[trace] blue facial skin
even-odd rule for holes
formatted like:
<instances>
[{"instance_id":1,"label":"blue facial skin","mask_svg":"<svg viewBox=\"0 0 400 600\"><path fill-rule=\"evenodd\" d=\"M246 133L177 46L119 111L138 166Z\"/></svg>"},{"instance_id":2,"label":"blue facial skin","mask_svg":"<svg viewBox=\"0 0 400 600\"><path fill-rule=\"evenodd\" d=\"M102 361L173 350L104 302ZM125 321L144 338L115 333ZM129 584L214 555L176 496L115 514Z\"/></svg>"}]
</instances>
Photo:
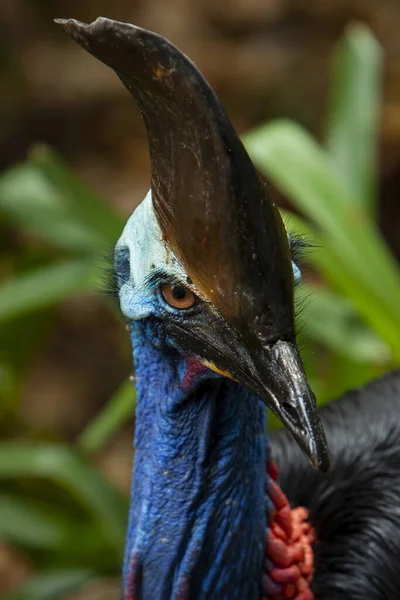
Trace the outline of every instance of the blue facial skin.
<instances>
[{"instance_id":1,"label":"blue facial skin","mask_svg":"<svg viewBox=\"0 0 400 600\"><path fill-rule=\"evenodd\" d=\"M163 322L167 312L161 308L158 294L148 295L154 304L152 317L130 322L136 377L137 399L135 443L135 460L124 569L125 599L158 600L237 600L259 600L267 522L266 471L267 441L266 436L265 409L260 400L242 386L205 368L201 372L191 376L189 362L165 337ZM186 323L190 328L190 315Z\"/></svg>"},{"instance_id":2,"label":"blue facial skin","mask_svg":"<svg viewBox=\"0 0 400 600\"><path fill-rule=\"evenodd\" d=\"M129 220L115 251L115 264L121 308L129 324L135 365L137 398L134 471L124 567L125 600L259 600L263 566L267 523L266 460L268 455L265 406L247 388L199 364L179 350L175 341L167 337L165 328L171 320L190 331L192 323L190 311L180 311L167 304L160 293L160 284L177 278L184 286L187 275L166 247L152 209L151 198L149 194ZM299 281L300 271L293 262L294 280Z\"/></svg>"}]
</instances>

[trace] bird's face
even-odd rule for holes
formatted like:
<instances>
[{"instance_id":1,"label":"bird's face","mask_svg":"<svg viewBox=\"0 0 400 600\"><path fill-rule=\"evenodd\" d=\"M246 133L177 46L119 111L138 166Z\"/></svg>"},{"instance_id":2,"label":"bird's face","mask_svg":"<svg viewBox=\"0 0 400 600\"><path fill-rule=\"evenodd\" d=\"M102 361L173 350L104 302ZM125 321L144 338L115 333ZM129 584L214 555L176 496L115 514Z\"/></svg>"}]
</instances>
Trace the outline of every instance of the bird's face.
<instances>
[{"instance_id":1,"label":"bird's face","mask_svg":"<svg viewBox=\"0 0 400 600\"><path fill-rule=\"evenodd\" d=\"M151 167L151 193L136 210L117 245L115 258L122 310L129 319L154 318L161 324L167 342L187 356L193 356L212 369L249 387L266 403L285 424L315 466L325 470L329 464L324 434L296 347L293 302L294 277L288 238L279 214L213 90L193 63L169 41L154 33L129 24L100 18L90 25L71 19L59 21L68 33L87 50L113 69L139 106L148 133Z\"/></svg>"},{"instance_id":2,"label":"bird's face","mask_svg":"<svg viewBox=\"0 0 400 600\"><path fill-rule=\"evenodd\" d=\"M315 399L306 381L294 339L277 335L274 323L270 332L266 325L262 335L254 334L254 309L247 321L244 314L236 323L225 317L213 299L213 290L206 296L196 285L186 271L166 240L160 228L149 192L130 218L115 248L115 269L122 312L129 321L149 319L155 324L153 342L158 343L163 342L188 357L207 368L202 373L203 377L214 373L237 381L247 386L268 405L288 427L314 465L322 469L326 468L327 458L324 437L315 413ZM259 282L256 278L247 291L252 300L252 309L258 298ZM297 281L300 271L292 259L288 266L293 272L292 281ZM260 311L267 300L263 298ZM227 297L232 292L227 289Z\"/></svg>"}]
</instances>

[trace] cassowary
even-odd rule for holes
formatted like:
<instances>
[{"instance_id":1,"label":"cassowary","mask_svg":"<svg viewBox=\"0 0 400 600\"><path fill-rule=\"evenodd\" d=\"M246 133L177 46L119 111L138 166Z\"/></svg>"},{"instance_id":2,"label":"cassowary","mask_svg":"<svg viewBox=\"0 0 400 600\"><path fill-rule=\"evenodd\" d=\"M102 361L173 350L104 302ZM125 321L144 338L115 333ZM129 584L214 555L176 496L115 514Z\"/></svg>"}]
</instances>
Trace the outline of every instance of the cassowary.
<instances>
[{"instance_id":1,"label":"cassowary","mask_svg":"<svg viewBox=\"0 0 400 600\"><path fill-rule=\"evenodd\" d=\"M188 600L333 599L394 600L400 596L400 427L397 415L400 405L400 376L398 372L348 395L317 413L314 397L308 385L296 345L293 300L294 286L300 275L293 244L267 191L216 97L193 63L163 37L134 26L101 18L89 25L73 20L59 20L67 32L88 51L112 68L137 101L147 129L151 161L151 190L130 218L115 249L115 274L121 309L128 323L133 348L138 399L136 417L135 460L124 569L124 600ZM288 430L267 437L265 404L283 421ZM331 466L327 474L329 460L324 428L329 442ZM301 451L318 470L310 468Z\"/></svg>"}]
</instances>

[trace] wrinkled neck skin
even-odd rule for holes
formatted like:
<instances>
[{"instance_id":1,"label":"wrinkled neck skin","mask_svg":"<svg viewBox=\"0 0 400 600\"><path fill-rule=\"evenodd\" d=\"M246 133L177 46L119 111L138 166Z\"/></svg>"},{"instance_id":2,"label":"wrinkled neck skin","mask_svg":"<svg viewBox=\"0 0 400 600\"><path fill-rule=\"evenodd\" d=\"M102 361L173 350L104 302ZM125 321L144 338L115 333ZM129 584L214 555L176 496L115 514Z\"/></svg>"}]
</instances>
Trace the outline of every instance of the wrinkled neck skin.
<instances>
[{"instance_id":1,"label":"wrinkled neck skin","mask_svg":"<svg viewBox=\"0 0 400 600\"><path fill-rule=\"evenodd\" d=\"M267 498L265 494L267 449L265 427L265 409L259 400L239 384L217 376L183 357L175 350L162 345L158 347L152 343L145 320L132 324L131 333L136 371L137 401L135 443L135 462L124 571L125 600L259 600L265 542Z\"/></svg>"}]
</instances>

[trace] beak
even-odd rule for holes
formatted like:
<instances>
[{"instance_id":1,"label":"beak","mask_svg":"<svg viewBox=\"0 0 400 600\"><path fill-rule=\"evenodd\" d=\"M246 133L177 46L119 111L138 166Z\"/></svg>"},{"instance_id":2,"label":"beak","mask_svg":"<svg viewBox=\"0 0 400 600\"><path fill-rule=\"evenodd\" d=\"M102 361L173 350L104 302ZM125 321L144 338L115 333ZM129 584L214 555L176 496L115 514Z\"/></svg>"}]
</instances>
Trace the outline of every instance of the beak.
<instances>
[{"instance_id":1,"label":"beak","mask_svg":"<svg viewBox=\"0 0 400 600\"><path fill-rule=\"evenodd\" d=\"M219 374L224 375L247 387L267 405L288 429L314 468L324 472L329 468L329 455L325 434L317 410L315 397L308 384L298 351L294 343L286 341L265 344L253 336L251 346L236 329L212 309L204 309L190 328L174 323L168 323L167 332L174 344L187 354L194 354L207 366Z\"/></svg>"},{"instance_id":2,"label":"beak","mask_svg":"<svg viewBox=\"0 0 400 600\"><path fill-rule=\"evenodd\" d=\"M317 412L315 397L307 382L305 373L297 350L293 343L280 341L267 348L255 365L256 373L251 386L257 394L286 426L290 431L298 444L315 468L325 472L329 466L329 457L327 444L323 427Z\"/></svg>"}]
</instances>

